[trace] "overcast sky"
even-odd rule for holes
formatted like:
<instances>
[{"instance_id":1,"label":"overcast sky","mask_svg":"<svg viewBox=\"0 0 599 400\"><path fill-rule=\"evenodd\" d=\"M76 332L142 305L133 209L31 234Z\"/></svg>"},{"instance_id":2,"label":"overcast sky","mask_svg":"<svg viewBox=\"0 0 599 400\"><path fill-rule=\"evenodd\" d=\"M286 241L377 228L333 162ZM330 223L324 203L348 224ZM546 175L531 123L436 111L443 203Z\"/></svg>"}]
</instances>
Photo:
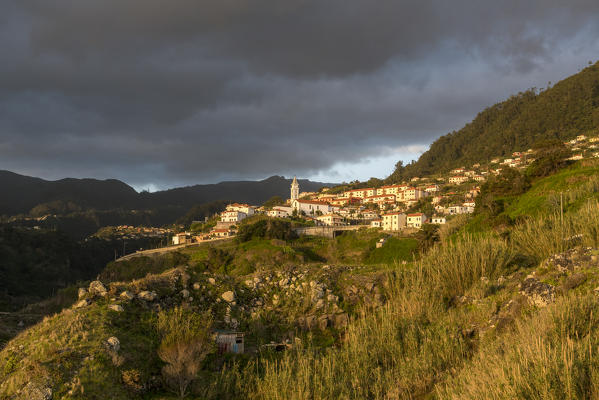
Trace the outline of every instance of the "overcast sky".
<instances>
[{"instance_id":1,"label":"overcast sky","mask_svg":"<svg viewBox=\"0 0 599 400\"><path fill-rule=\"evenodd\" d=\"M237 179L260 179L276 174L338 182L388 176L397 160L414 160L437 137L460 128L484 108L530 87L543 87L571 75L599 57L599 1L565 0L437 1L275 0L70 0L3 0L0 16L0 169L51 179L66 177L119 178L141 190Z\"/></svg>"}]
</instances>

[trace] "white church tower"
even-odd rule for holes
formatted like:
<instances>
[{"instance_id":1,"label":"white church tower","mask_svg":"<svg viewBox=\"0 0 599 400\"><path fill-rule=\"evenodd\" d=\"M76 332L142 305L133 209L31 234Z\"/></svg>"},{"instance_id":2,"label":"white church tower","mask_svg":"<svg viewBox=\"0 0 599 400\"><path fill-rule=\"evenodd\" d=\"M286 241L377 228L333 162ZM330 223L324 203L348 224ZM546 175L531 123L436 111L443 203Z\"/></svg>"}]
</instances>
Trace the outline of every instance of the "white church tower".
<instances>
[{"instance_id":1,"label":"white church tower","mask_svg":"<svg viewBox=\"0 0 599 400\"><path fill-rule=\"evenodd\" d=\"M290 200L292 202L295 200L299 199L299 185L296 178L295 176L291 185L291 189Z\"/></svg>"}]
</instances>

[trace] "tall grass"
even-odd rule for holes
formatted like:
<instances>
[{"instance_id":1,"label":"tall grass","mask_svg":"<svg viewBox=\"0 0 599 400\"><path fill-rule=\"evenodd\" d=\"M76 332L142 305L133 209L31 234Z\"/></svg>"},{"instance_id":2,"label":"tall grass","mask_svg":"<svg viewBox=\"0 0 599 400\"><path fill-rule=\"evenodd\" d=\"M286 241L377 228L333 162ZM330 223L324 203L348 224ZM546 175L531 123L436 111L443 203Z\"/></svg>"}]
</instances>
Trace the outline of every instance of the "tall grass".
<instances>
[{"instance_id":1,"label":"tall grass","mask_svg":"<svg viewBox=\"0 0 599 400\"><path fill-rule=\"evenodd\" d=\"M473 347L469 340L460 333L466 323L459 314L449 309L447 299L461 294L484 276L496 276L509 267L513 255L505 241L494 237L475 238L466 236L456 242L434 248L410 270L398 270L390 285L388 303L377 311L360 315L348 326L342 346L319 353L309 348L287 354L280 360L263 362L263 375L254 381L252 392L254 398L267 399L360 399L364 398L381 399L411 398L429 393L447 372L461 364Z\"/></svg>"},{"instance_id":2,"label":"tall grass","mask_svg":"<svg viewBox=\"0 0 599 400\"><path fill-rule=\"evenodd\" d=\"M493 399L599 399L599 333L599 299L591 294L583 297L571 297L564 298L531 318L518 322L516 331L503 337L494 345L485 349L455 377L437 388L437 394L440 399L474 399L478 400Z\"/></svg>"},{"instance_id":3,"label":"tall grass","mask_svg":"<svg viewBox=\"0 0 599 400\"><path fill-rule=\"evenodd\" d=\"M514 229L511 236L515 249L522 254L532 257L538 262L553 254L562 252L577 245L595 246L599 245L599 203L593 200L588 202L575 212L564 213L563 217L558 214L554 214L527 221Z\"/></svg>"},{"instance_id":4,"label":"tall grass","mask_svg":"<svg viewBox=\"0 0 599 400\"><path fill-rule=\"evenodd\" d=\"M595 330L599 327L599 301L591 296L583 299L569 298L532 319L517 324L516 332L494 342L486 342L479 359L476 355L478 343L463 333L471 323L476 311L453 307L453 299L466 293L472 294L483 276L492 279L510 272L522 255L537 260L579 244L597 245L597 228L599 224L599 203L590 202L577 211L565 214L563 225L559 216L546 216L516 226L509 241L490 234L475 236L465 235L432 248L409 269L396 269L391 280L388 303L381 309L360 315L350 324L341 347L319 352L308 348L287 354L281 359L262 362L260 376L253 376L250 392L255 399L407 399L424 397L434 392L441 398L499 399L504 398L591 398L599 396L597 380L599 373L595 353L599 340ZM477 361L467 362L473 355ZM465 374L458 373L466 366Z\"/></svg>"}]
</instances>

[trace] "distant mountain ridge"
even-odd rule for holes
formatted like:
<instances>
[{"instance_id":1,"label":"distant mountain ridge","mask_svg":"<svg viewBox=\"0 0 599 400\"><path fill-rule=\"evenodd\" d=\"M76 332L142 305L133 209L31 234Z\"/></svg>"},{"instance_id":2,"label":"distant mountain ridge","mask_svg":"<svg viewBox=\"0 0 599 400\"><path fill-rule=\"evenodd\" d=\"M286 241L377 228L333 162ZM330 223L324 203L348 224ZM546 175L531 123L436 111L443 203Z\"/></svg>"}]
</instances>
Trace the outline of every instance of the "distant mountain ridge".
<instances>
[{"instance_id":1,"label":"distant mountain ridge","mask_svg":"<svg viewBox=\"0 0 599 400\"><path fill-rule=\"evenodd\" d=\"M487 162L494 157L506 156L515 151L526 150L539 141L552 139L569 140L580 134L597 133L599 129L599 62L598 62L540 92L535 89L530 89L513 96L480 112L473 121L467 124L461 129L440 137L431 145L429 150L423 153L417 161L405 166L399 165L391 176L387 178L387 182L396 182L414 177L446 172L457 167Z\"/></svg>"},{"instance_id":2,"label":"distant mountain ridge","mask_svg":"<svg viewBox=\"0 0 599 400\"><path fill-rule=\"evenodd\" d=\"M228 200L259 205L274 195L288 197L291 180L280 176L273 176L260 181L229 181L220 183L189 186L150 193L144 192L139 193L124 182L114 179L103 180L67 178L55 181L21 175L8 171L0 171L0 215L28 214L34 208L50 210L64 208L105 210L116 209L130 209L147 210L167 207L181 209L182 214L194 205L219 200ZM315 191L324 186L334 186L329 183L314 182L307 180L299 180L302 191Z\"/></svg>"}]
</instances>

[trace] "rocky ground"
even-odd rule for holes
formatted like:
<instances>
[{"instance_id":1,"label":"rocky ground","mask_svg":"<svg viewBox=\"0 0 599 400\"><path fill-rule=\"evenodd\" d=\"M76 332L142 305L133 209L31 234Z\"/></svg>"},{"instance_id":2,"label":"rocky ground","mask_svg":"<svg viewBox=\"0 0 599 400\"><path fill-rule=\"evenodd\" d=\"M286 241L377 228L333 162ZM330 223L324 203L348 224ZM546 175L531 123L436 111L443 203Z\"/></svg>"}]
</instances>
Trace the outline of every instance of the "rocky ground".
<instances>
[{"instance_id":1,"label":"rocky ground","mask_svg":"<svg viewBox=\"0 0 599 400\"><path fill-rule=\"evenodd\" d=\"M363 267L332 265L297 265L278 270L264 271L241 277L202 272L185 265L129 282L106 282L94 281L78 290L78 300L70 307L25 331L3 349L0 358L5 364L1 373L0 398L22 398L46 400L79 395L94 382L97 372L117 367L121 375L115 378L105 377L106 381L135 386L142 376L146 386L159 381L159 368L139 372L140 365L152 365L156 343L152 338L151 316L164 309L183 304L199 312L211 310L217 329L240 331L246 333L246 352L251 354L262 351L274 343L282 343L291 348L305 334L342 338L344 329L358 309L376 308L384 305L388 296L389 273L368 270ZM517 268L512 274L491 280L484 277L464 295L452 300L457 307L469 310L472 324L457 334L475 343L509 328L519 318L535 309L545 307L559 297L576 290L593 291L599 295L599 249L579 247L550 257L538 266L527 270ZM28 371L37 371L34 380Z\"/></svg>"}]
</instances>

